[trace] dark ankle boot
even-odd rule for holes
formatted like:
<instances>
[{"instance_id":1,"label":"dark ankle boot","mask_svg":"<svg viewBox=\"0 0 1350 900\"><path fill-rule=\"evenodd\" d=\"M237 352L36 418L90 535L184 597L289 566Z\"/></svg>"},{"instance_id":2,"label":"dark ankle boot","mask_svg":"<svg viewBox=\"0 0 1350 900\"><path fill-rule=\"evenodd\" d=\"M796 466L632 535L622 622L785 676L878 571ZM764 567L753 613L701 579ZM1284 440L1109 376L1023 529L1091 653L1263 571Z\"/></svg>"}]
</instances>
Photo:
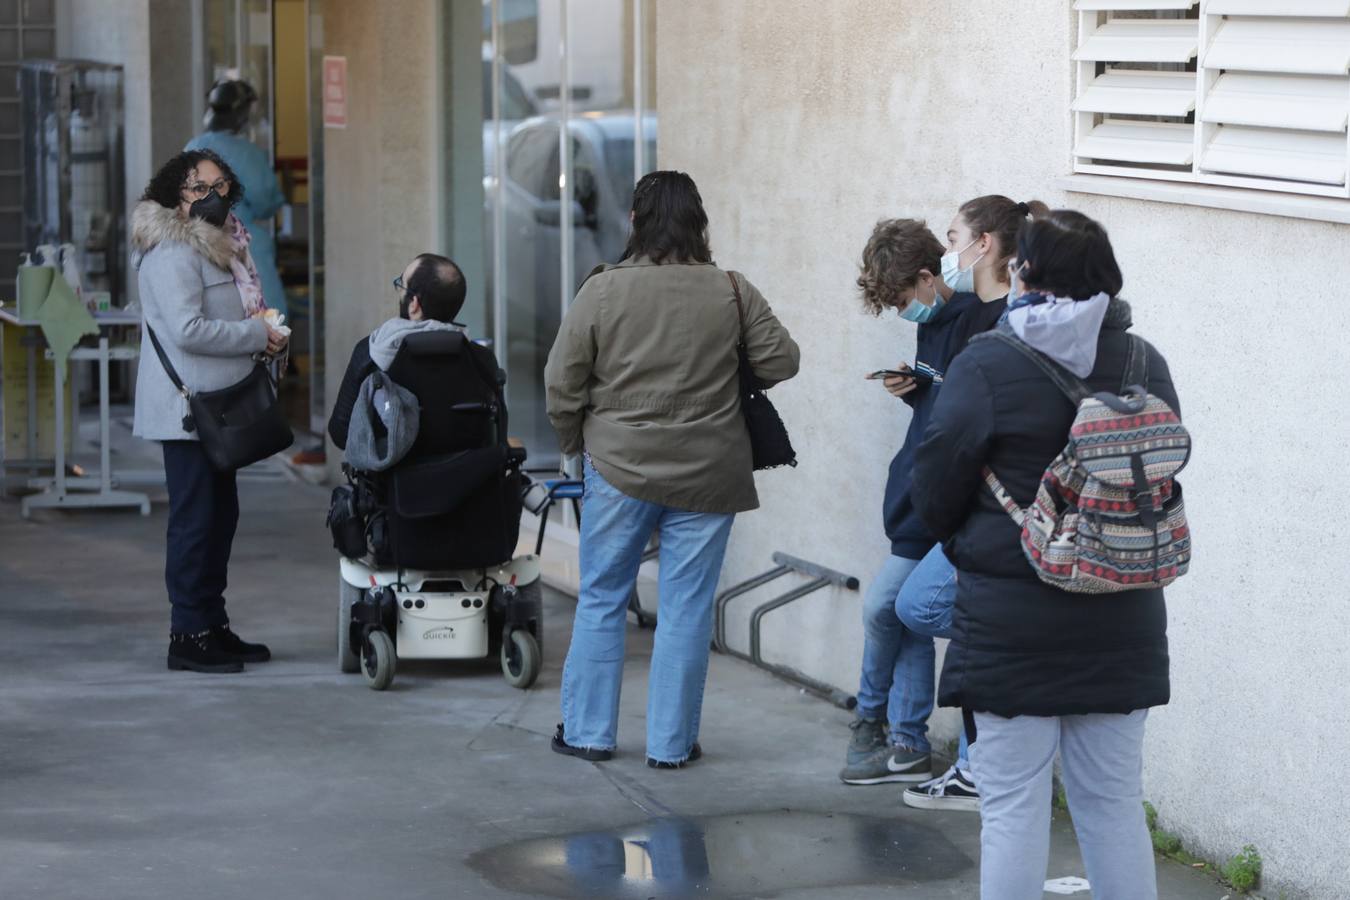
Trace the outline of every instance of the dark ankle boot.
<instances>
[{"instance_id":1,"label":"dark ankle boot","mask_svg":"<svg viewBox=\"0 0 1350 900\"><path fill-rule=\"evenodd\" d=\"M213 626L210 630L225 651L245 663L260 663L269 661L271 657L269 648L264 644L246 642L233 632L228 624Z\"/></svg>"},{"instance_id":2,"label":"dark ankle boot","mask_svg":"<svg viewBox=\"0 0 1350 900\"><path fill-rule=\"evenodd\" d=\"M243 662L238 656L230 653L213 631L209 630L196 634L183 634L171 633L167 662L168 670L187 670L206 673L235 673L243 670Z\"/></svg>"}]
</instances>

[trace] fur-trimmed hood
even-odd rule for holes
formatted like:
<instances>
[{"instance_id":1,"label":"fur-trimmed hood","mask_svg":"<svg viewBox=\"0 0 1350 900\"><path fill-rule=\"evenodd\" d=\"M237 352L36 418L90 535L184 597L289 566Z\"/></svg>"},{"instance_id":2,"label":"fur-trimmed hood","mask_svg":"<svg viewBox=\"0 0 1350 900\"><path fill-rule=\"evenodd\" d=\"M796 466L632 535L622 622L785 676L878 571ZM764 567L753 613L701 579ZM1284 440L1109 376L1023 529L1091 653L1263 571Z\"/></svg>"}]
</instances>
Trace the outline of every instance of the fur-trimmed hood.
<instances>
[{"instance_id":1,"label":"fur-trimmed hood","mask_svg":"<svg viewBox=\"0 0 1350 900\"><path fill-rule=\"evenodd\" d=\"M219 268L229 271L232 258L241 258L248 252L246 246L237 248L231 235L222 228L214 226L200 219L180 217L175 209L165 207L154 201L144 200L135 205L131 218L131 243L133 254L133 264L138 267L143 256L161 243L175 241L185 243Z\"/></svg>"}]
</instances>

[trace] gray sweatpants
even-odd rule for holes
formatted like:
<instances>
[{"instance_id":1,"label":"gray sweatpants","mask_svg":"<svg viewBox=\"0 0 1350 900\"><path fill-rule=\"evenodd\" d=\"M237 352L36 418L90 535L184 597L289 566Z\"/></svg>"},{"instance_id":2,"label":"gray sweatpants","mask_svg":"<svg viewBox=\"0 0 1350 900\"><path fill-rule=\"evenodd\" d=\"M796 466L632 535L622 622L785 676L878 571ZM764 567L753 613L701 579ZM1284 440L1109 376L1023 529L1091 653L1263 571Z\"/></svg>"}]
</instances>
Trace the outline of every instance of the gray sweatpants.
<instances>
[{"instance_id":1,"label":"gray sweatpants","mask_svg":"<svg viewBox=\"0 0 1350 900\"><path fill-rule=\"evenodd\" d=\"M1124 715L1102 714L1056 717L1021 716L1008 719L985 713L975 713L977 740L970 747L972 772L981 797L981 900L1041 900L1048 863L1053 761L1058 750L1068 802L1094 900L1157 900L1154 856L1142 806L1142 748L1147 709Z\"/></svg>"}]
</instances>

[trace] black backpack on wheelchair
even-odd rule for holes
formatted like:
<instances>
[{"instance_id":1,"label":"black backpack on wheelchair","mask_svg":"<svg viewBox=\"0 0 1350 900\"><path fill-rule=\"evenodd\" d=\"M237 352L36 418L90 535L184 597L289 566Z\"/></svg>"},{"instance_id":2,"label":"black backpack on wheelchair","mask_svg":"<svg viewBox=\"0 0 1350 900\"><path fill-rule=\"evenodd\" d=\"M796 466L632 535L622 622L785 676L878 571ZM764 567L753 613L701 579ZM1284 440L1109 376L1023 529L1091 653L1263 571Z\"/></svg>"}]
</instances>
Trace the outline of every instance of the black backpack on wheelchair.
<instances>
[{"instance_id":1,"label":"black backpack on wheelchair","mask_svg":"<svg viewBox=\"0 0 1350 900\"><path fill-rule=\"evenodd\" d=\"M421 412L417 439L404 459L385 473L367 473L344 466L349 483L335 490L328 521L338 551L350 559L369 558L379 567L437 570L481 568L504 563L514 556L521 514L521 471L526 451L508 446L508 418L504 394L505 379L491 350L472 342L462 332L430 331L408 335L388 371L392 380L415 395Z\"/></svg>"}]
</instances>

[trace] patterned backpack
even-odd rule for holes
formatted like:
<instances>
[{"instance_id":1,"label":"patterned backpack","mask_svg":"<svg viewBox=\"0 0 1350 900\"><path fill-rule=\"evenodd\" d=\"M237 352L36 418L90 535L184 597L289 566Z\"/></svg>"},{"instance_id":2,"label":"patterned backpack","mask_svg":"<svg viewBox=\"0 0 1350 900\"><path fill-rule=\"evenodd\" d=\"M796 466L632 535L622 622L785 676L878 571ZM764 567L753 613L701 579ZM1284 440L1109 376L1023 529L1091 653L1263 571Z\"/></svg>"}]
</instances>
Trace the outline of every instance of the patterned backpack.
<instances>
[{"instance_id":1,"label":"patterned backpack","mask_svg":"<svg viewBox=\"0 0 1350 900\"><path fill-rule=\"evenodd\" d=\"M1046 470L1032 506L1022 511L989 467L984 469L985 481L1021 531L1023 551L1040 580L1071 593L1097 594L1166 586L1187 572L1191 555L1191 538L1177 475L1189 461L1191 436L1168 404L1147 392L1148 358L1145 342L1132 334L1120 396L1108 392L1094 393L1084 382L1013 335L1002 329L986 334L1011 346L1033 361L1078 409L1065 448Z\"/></svg>"}]
</instances>

